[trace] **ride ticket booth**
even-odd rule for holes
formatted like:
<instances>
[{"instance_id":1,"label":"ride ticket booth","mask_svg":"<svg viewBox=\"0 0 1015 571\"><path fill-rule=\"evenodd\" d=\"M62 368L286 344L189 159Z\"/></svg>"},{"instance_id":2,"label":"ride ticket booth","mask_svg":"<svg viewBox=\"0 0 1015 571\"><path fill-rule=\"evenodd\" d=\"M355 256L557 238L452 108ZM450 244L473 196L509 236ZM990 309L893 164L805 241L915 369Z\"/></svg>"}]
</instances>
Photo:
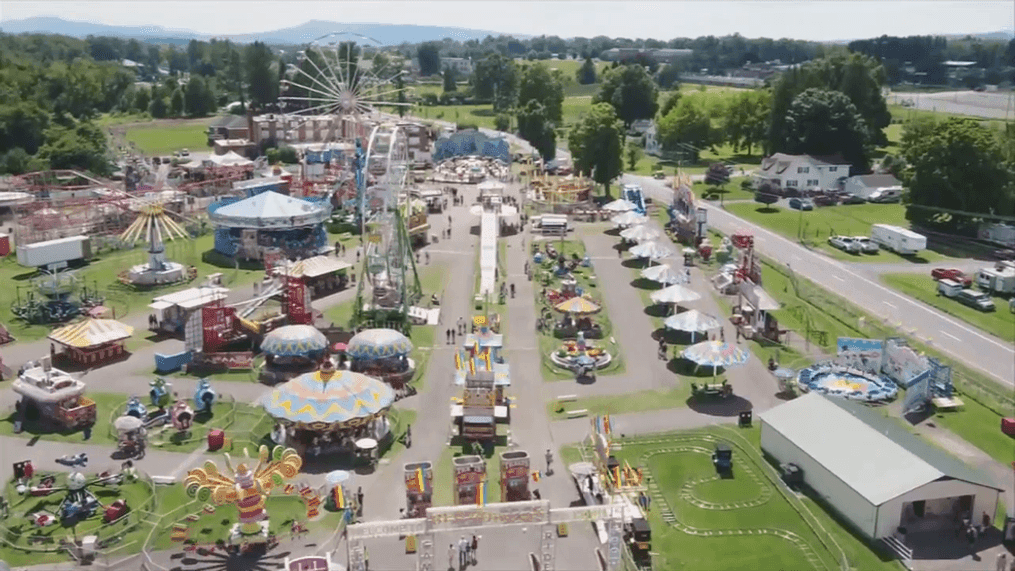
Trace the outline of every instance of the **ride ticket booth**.
<instances>
[{"instance_id":1,"label":"ride ticket booth","mask_svg":"<svg viewBox=\"0 0 1015 571\"><path fill-rule=\"evenodd\" d=\"M410 518L425 517L427 509L432 506L433 477L433 470L432 463L428 461L404 464L404 478L406 490L406 516Z\"/></svg>"},{"instance_id":2,"label":"ride ticket booth","mask_svg":"<svg viewBox=\"0 0 1015 571\"><path fill-rule=\"evenodd\" d=\"M480 491L480 484L486 480L486 464L481 456L473 455L466 455L453 458L454 480L454 496L456 505L474 505L478 503L477 498Z\"/></svg>"},{"instance_id":3,"label":"ride ticket booth","mask_svg":"<svg viewBox=\"0 0 1015 571\"><path fill-rule=\"evenodd\" d=\"M500 473L501 495L502 501L526 501L531 499L529 488L530 460L528 453L524 451L508 451L500 453Z\"/></svg>"}]
</instances>

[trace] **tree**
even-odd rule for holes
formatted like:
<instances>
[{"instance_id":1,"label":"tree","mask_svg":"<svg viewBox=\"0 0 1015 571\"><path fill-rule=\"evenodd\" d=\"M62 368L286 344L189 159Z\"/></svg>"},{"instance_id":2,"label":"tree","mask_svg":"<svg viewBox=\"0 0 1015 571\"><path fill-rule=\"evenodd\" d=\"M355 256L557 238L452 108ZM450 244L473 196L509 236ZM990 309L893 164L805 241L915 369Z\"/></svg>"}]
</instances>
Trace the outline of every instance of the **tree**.
<instances>
[{"instance_id":1,"label":"tree","mask_svg":"<svg viewBox=\"0 0 1015 571\"><path fill-rule=\"evenodd\" d=\"M144 64L145 52L140 42L136 39L133 38L127 41L125 53L124 54L125 58L138 63Z\"/></svg>"},{"instance_id":2,"label":"tree","mask_svg":"<svg viewBox=\"0 0 1015 571\"><path fill-rule=\"evenodd\" d=\"M492 54L476 64L473 75L473 92L477 99L492 101L494 110L500 112L508 109L515 104L518 86L518 73L517 66L513 60L498 54Z\"/></svg>"},{"instance_id":3,"label":"tree","mask_svg":"<svg viewBox=\"0 0 1015 571\"><path fill-rule=\"evenodd\" d=\"M534 99L526 102L524 106L519 109L517 114L518 130L521 137L530 143L537 152L543 157L544 161L551 161L556 156L556 136L554 128L554 121L549 117L550 111L541 103Z\"/></svg>"},{"instance_id":4,"label":"tree","mask_svg":"<svg viewBox=\"0 0 1015 571\"><path fill-rule=\"evenodd\" d=\"M713 143L713 136L710 117L705 111L698 99L688 97L682 99L668 114L661 118L657 127L659 141L663 149L670 152L687 150L690 145L690 160L697 163L699 150L709 146Z\"/></svg>"},{"instance_id":5,"label":"tree","mask_svg":"<svg viewBox=\"0 0 1015 571\"><path fill-rule=\"evenodd\" d=\"M672 64L666 64L660 68L655 77L657 82L661 88L666 89L675 90L679 88L679 68Z\"/></svg>"},{"instance_id":6,"label":"tree","mask_svg":"<svg viewBox=\"0 0 1015 571\"><path fill-rule=\"evenodd\" d=\"M263 42L255 42L247 46L245 61L247 71L246 75L251 102L259 108L276 101L278 84L276 80L276 74L272 74L271 67L274 59L269 48Z\"/></svg>"},{"instance_id":7,"label":"tree","mask_svg":"<svg viewBox=\"0 0 1015 571\"><path fill-rule=\"evenodd\" d=\"M141 86L136 90L134 98L134 109L139 112L143 113L148 111L151 100L151 91L149 88Z\"/></svg>"},{"instance_id":8,"label":"tree","mask_svg":"<svg viewBox=\"0 0 1015 571\"><path fill-rule=\"evenodd\" d=\"M576 79L579 84L584 85L590 85L596 83L597 77L596 66L591 58L586 58L583 64L576 72Z\"/></svg>"},{"instance_id":9,"label":"tree","mask_svg":"<svg viewBox=\"0 0 1015 571\"><path fill-rule=\"evenodd\" d=\"M681 91L673 91L666 99L663 103L659 112L660 117L667 115L679 102L681 98Z\"/></svg>"},{"instance_id":10,"label":"tree","mask_svg":"<svg viewBox=\"0 0 1015 571\"><path fill-rule=\"evenodd\" d=\"M169 105L169 114L173 117L178 117L182 115L184 111L184 96L182 88L178 88L171 94Z\"/></svg>"},{"instance_id":11,"label":"tree","mask_svg":"<svg viewBox=\"0 0 1015 571\"><path fill-rule=\"evenodd\" d=\"M628 163L628 170L633 171L637 168L637 164L643 155L642 148L635 142L632 141L627 143L626 152L626 156Z\"/></svg>"},{"instance_id":12,"label":"tree","mask_svg":"<svg viewBox=\"0 0 1015 571\"><path fill-rule=\"evenodd\" d=\"M456 74L454 67L448 66L443 72L443 91L446 93L457 91Z\"/></svg>"},{"instance_id":13,"label":"tree","mask_svg":"<svg viewBox=\"0 0 1015 571\"><path fill-rule=\"evenodd\" d=\"M156 95L153 89L153 95L148 111L152 117L158 119L167 117L168 113L168 107L166 103L165 98L160 95Z\"/></svg>"},{"instance_id":14,"label":"tree","mask_svg":"<svg viewBox=\"0 0 1015 571\"><path fill-rule=\"evenodd\" d=\"M39 157L47 161L52 169L82 169L101 175L109 174L111 165L106 155L106 140L102 129L88 121L80 121L68 126L56 125L47 131L46 142L39 150Z\"/></svg>"},{"instance_id":15,"label":"tree","mask_svg":"<svg viewBox=\"0 0 1015 571\"><path fill-rule=\"evenodd\" d=\"M705 174L704 182L708 185L717 187L721 187L729 182L730 176L729 169L725 164L717 162L711 164Z\"/></svg>"},{"instance_id":16,"label":"tree","mask_svg":"<svg viewBox=\"0 0 1015 571\"><path fill-rule=\"evenodd\" d=\"M539 103L545 108L547 118L558 125L562 120L562 113L564 96L563 83L558 73L552 73L543 63L525 66L522 70L518 89L517 104L519 108L525 107L531 100Z\"/></svg>"},{"instance_id":17,"label":"tree","mask_svg":"<svg viewBox=\"0 0 1015 571\"><path fill-rule=\"evenodd\" d=\"M28 171L31 159L31 155L20 147L15 147L0 156L0 173L16 175L22 174Z\"/></svg>"},{"instance_id":18,"label":"tree","mask_svg":"<svg viewBox=\"0 0 1015 571\"><path fill-rule=\"evenodd\" d=\"M404 80L402 74L398 74L395 80L395 84L397 91L396 102L402 104L397 106L397 110L399 117L404 117L407 110L407 98Z\"/></svg>"},{"instance_id":19,"label":"tree","mask_svg":"<svg viewBox=\"0 0 1015 571\"><path fill-rule=\"evenodd\" d=\"M766 139L771 102L768 92L759 90L744 92L731 102L723 123L723 137L733 148L734 152L738 152L742 149L746 150L748 155L752 155L754 147L763 145Z\"/></svg>"},{"instance_id":20,"label":"tree","mask_svg":"<svg viewBox=\"0 0 1015 571\"><path fill-rule=\"evenodd\" d=\"M924 222L930 221L935 213L918 207L924 206L987 214L996 213L1010 213L1015 209L1012 164L1008 161L997 132L981 125L976 120L964 118L950 118L934 124L933 129L922 137L908 142L902 149L903 155L910 166L908 181L909 199L907 214L908 219Z\"/></svg>"},{"instance_id":21,"label":"tree","mask_svg":"<svg viewBox=\"0 0 1015 571\"><path fill-rule=\"evenodd\" d=\"M215 97L213 92L200 75L192 76L186 87L184 96L185 100L185 107L187 114L194 116L201 117L205 116L214 111L217 106L215 101Z\"/></svg>"},{"instance_id":22,"label":"tree","mask_svg":"<svg viewBox=\"0 0 1015 571\"><path fill-rule=\"evenodd\" d=\"M201 61L204 55L204 43L192 39L188 44L187 50L188 68L189 70L193 71Z\"/></svg>"},{"instance_id":23,"label":"tree","mask_svg":"<svg viewBox=\"0 0 1015 571\"><path fill-rule=\"evenodd\" d=\"M605 185L605 193L609 196L610 183L621 174L623 166L622 161L625 128L623 123L618 117L612 105L605 103L598 103L593 105L589 111L570 132L568 141L575 167L583 175L592 177L595 182Z\"/></svg>"},{"instance_id":24,"label":"tree","mask_svg":"<svg viewBox=\"0 0 1015 571\"><path fill-rule=\"evenodd\" d=\"M426 42L421 44L417 51L417 57L421 76L429 76L439 73L441 69L441 60L440 56L441 42Z\"/></svg>"},{"instance_id":25,"label":"tree","mask_svg":"<svg viewBox=\"0 0 1015 571\"><path fill-rule=\"evenodd\" d=\"M499 131L505 132L509 132L511 127L511 115L507 113L500 113L495 116L495 129Z\"/></svg>"},{"instance_id":26,"label":"tree","mask_svg":"<svg viewBox=\"0 0 1015 571\"><path fill-rule=\"evenodd\" d=\"M771 205L777 203L780 198L777 194L770 193L759 191L754 194L754 200L757 202L765 205L769 208L771 208Z\"/></svg>"},{"instance_id":27,"label":"tree","mask_svg":"<svg viewBox=\"0 0 1015 571\"><path fill-rule=\"evenodd\" d=\"M866 124L848 97L840 92L817 89L808 89L796 97L787 112L785 132L786 140L786 151L793 154L828 155L841 155L857 172L867 172L869 164L869 149Z\"/></svg>"},{"instance_id":28,"label":"tree","mask_svg":"<svg viewBox=\"0 0 1015 571\"><path fill-rule=\"evenodd\" d=\"M20 148L30 154L34 154L43 143L45 139L45 134L50 122L50 114L33 101L26 101L22 100L0 106L0 153L16 148Z\"/></svg>"},{"instance_id":29,"label":"tree","mask_svg":"<svg viewBox=\"0 0 1015 571\"><path fill-rule=\"evenodd\" d=\"M654 117L658 109L657 97L658 93L658 88L644 67L637 65L625 65L609 71L599 92L593 99L593 103L610 103L626 127L630 127L631 123L639 119L650 119Z\"/></svg>"}]
</instances>

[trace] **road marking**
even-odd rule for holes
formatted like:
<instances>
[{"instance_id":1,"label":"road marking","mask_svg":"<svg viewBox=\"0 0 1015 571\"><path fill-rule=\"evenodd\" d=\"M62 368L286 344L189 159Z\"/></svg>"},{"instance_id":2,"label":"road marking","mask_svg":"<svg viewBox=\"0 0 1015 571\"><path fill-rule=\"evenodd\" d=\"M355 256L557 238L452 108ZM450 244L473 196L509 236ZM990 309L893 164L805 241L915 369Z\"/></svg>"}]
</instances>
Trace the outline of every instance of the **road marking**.
<instances>
[{"instance_id":1,"label":"road marking","mask_svg":"<svg viewBox=\"0 0 1015 571\"><path fill-rule=\"evenodd\" d=\"M884 304L894 309L896 309L898 308L894 305L886 301L882 301Z\"/></svg>"},{"instance_id":2,"label":"road marking","mask_svg":"<svg viewBox=\"0 0 1015 571\"><path fill-rule=\"evenodd\" d=\"M942 331L942 334L947 336L957 341L961 341L960 339L951 334L944 331Z\"/></svg>"},{"instance_id":3,"label":"road marking","mask_svg":"<svg viewBox=\"0 0 1015 571\"><path fill-rule=\"evenodd\" d=\"M832 276L836 279L840 281L845 281L845 279L840 276L839 276L836 274L832 274Z\"/></svg>"}]
</instances>

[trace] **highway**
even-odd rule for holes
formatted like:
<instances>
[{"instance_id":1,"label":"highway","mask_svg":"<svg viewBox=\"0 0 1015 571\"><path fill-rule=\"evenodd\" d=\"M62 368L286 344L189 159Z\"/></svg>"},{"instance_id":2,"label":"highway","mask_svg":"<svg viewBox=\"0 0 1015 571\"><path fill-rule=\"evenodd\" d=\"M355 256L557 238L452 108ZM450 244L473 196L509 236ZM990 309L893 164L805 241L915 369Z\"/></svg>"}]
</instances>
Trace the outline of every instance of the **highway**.
<instances>
[{"instance_id":1,"label":"highway","mask_svg":"<svg viewBox=\"0 0 1015 571\"><path fill-rule=\"evenodd\" d=\"M789 265L793 271L834 293L852 301L875 316L887 318L890 323L902 323L903 329L938 349L943 353L992 378L1004 387L1015 387L1015 351L1011 345L976 329L929 306L888 288L844 263L811 251L799 244L731 214L715 205L703 201L698 203L708 209L708 224L727 235L740 231L750 231L755 237L756 247L762 255ZM638 184L655 200L668 205L673 193L662 181L642 176L624 175L624 182Z\"/></svg>"}]
</instances>

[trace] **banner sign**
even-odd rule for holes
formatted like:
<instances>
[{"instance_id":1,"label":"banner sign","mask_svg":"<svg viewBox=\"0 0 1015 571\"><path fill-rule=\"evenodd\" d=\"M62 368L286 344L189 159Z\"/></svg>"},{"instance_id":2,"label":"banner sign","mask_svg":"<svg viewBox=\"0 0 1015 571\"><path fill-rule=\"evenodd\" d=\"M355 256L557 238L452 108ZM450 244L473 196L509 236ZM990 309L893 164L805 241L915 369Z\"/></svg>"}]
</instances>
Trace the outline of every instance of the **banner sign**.
<instances>
[{"instance_id":1,"label":"banner sign","mask_svg":"<svg viewBox=\"0 0 1015 571\"><path fill-rule=\"evenodd\" d=\"M503 504L489 504L485 506L459 506L440 508L431 508L427 510L427 520L431 531L467 528L471 527L545 523L549 521L549 503L543 499L539 501L516 502Z\"/></svg>"},{"instance_id":2,"label":"banner sign","mask_svg":"<svg viewBox=\"0 0 1015 571\"><path fill-rule=\"evenodd\" d=\"M203 354L201 358L202 362L210 365L223 366L228 369L232 370L237 369L241 370L253 368L253 353L249 351L244 352L230 352L208 353Z\"/></svg>"},{"instance_id":3,"label":"banner sign","mask_svg":"<svg viewBox=\"0 0 1015 571\"><path fill-rule=\"evenodd\" d=\"M842 366L854 368L875 375L880 374L884 360L884 348L881 340L873 339L864 339L840 337L837 341L837 355L835 362Z\"/></svg>"}]
</instances>

